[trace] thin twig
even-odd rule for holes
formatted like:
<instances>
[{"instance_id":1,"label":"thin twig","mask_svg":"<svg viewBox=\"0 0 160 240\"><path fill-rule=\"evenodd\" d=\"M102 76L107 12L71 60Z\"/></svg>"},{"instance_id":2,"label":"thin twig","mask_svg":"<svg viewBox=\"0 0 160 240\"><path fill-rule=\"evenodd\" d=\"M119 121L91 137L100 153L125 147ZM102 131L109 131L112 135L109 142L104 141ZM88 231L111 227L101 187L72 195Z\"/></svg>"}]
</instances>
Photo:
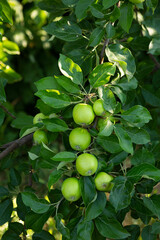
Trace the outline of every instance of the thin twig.
<instances>
[{"instance_id":1,"label":"thin twig","mask_svg":"<svg viewBox=\"0 0 160 240\"><path fill-rule=\"evenodd\" d=\"M10 116L14 119L16 119L16 118L12 113L8 111L8 109L1 104L0 103L0 107Z\"/></svg>"},{"instance_id":2,"label":"thin twig","mask_svg":"<svg viewBox=\"0 0 160 240\"><path fill-rule=\"evenodd\" d=\"M150 54L148 54L155 64L156 68L159 69L160 69L160 64L157 60L153 55L149 53Z\"/></svg>"},{"instance_id":3,"label":"thin twig","mask_svg":"<svg viewBox=\"0 0 160 240\"><path fill-rule=\"evenodd\" d=\"M105 39L102 50L100 56L100 64L103 64L104 60L104 57L105 49L109 42L109 39Z\"/></svg>"},{"instance_id":4,"label":"thin twig","mask_svg":"<svg viewBox=\"0 0 160 240\"><path fill-rule=\"evenodd\" d=\"M5 150L0 153L0 160L2 159L12 152L17 148L23 145L32 140L33 134L32 132L31 134L29 134L25 136L22 138L16 140L10 143L8 143L8 145L5 149Z\"/></svg>"}]
</instances>

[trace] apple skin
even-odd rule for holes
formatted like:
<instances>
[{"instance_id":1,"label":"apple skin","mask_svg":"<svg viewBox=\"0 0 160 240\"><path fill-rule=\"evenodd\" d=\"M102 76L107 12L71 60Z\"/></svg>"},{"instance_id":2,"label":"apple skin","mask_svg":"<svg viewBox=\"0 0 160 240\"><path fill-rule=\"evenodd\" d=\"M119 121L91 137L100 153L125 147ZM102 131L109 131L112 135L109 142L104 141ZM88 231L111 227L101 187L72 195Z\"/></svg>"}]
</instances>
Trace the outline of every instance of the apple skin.
<instances>
[{"instance_id":1,"label":"apple skin","mask_svg":"<svg viewBox=\"0 0 160 240\"><path fill-rule=\"evenodd\" d=\"M95 178L95 185L97 190L107 192L105 191L110 191L111 189L110 190L111 186L111 182L113 179L114 178L110 175L104 172L99 172Z\"/></svg>"},{"instance_id":2,"label":"apple skin","mask_svg":"<svg viewBox=\"0 0 160 240\"><path fill-rule=\"evenodd\" d=\"M80 103L76 105L75 106L73 109L73 118L75 123L81 125L89 125L94 121L95 115L93 111L92 105L91 107L89 104L84 103Z\"/></svg>"},{"instance_id":3,"label":"apple skin","mask_svg":"<svg viewBox=\"0 0 160 240\"><path fill-rule=\"evenodd\" d=\"M33 119L33 124L41 123L43 121L41 120L47 118L47 116L46 116L42 113L39 113L35 115Z\"/></svg>"},{"instance_id":4,"label":"apple skin","mask_svg":"<svg viewBox=\"0 0 160 240\"><path fill-rule=\"evenodd\" d=\"M48 142L47 136L45 132L41 130L36 130L38 131L35 131L33 135L33 139L35 144L41 144L43 142L45 144L49 143Z\"/></svg>"},{"instance_id":5,"label":"apple skin","mask_svg":"<svg viewBox=\"0 0 160 240\"><path fill-rule=\"evenodd\" d=\"M76 160L76 168L80 175L81 174L83 176L89 176L93 175L96 171L98 167L98 163L97 159L94 155L87 153L82 153L84 154L79 155L77 159Z\"/></svg>"},{"instance_id":6,"label":"apple skin","mask_svg":"<svg viewBox=\"0 0 160 240\"><path fill-rule=\"evenodd\" d=\"M64 197L66 199L69 201L74 202L72 201L77 201L81 196L81 191L80 184L77 178L72 177L70 178L65 179L63 183L62 184L61 190Z\"/></svg>"},{"instance_id":7,"label":"apple skin","mask_svg":"<svg viewBox=\"0 0 160 240\"><path fill-rule=\"evenodd\" d=\"M82 151L89 147L89 146L91 142L91 136L90 134L86 129L82 128L76 128L72 130L69 136L69 142L71 146L74 150L81 151Z\"/></svg>"},{"instance_id":8,"label":"apple skin","mask_svg":"<svg viewBox=\"0 0 160 240\"><path fill-rule=\"evenodd\" d=\"M131 2L135 4L138 4L144 2L146 0L128 0Z\"/></svg>"},{"instance_id":9,"label":"apple skin","mask_svg":"<svg viewBox=\"0 0 160 240\"><path fill-rule=\"evenodd\" d=\"M105 113L106 112L103 105L103 100L101 99L99 99L95 101L93 105L93 109L96 115L99 116L103 116Z\"/></svg>"}]
</instances>

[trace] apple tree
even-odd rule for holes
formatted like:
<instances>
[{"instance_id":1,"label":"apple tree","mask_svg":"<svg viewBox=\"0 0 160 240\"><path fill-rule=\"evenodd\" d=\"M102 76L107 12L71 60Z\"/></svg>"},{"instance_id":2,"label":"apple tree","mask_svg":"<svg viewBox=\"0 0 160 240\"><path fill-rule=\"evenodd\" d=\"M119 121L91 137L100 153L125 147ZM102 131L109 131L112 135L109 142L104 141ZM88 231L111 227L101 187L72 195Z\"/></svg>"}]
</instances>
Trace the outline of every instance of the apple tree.
<instances>
[{"instance_id":1,"label":"apple tree","mask_svg":"<svg viewBox=\"0 0 160 240\"><path fill-rule=\"evenodd\" d=\"M5 119L9 116L10 127L17 129L19 137L10 142L6 142L1 145L0 160L0 170L6 177L5 183L0 185L0 225L9 224L1 240L22 239L31 239L35 240L44 239L70 240L141 239L146 240L151 239L155 240L160 238L160 199L159 194L160 168L160 80L160 46L159 12L160 8L159 0L127 0L123 1L113 0L37 0L34 7L39 14L45 12L45 19L39 27L48 37L48 42L55 50L56 60L50 63L53 68L52 74L46 74L34 83L34 91L36 102L34 107L36 115L32 116L8 109L7 101L6 86L11 81L19 81L22 77L7 64L9 54L19 54L19 46L3 37L0 43L0 123L3 129L6 123ZM13 24L11 5L5 0L0 1L0 19L3 24ZM35 70L30 66L27 71Z\"/></svg>"}]
</instances>

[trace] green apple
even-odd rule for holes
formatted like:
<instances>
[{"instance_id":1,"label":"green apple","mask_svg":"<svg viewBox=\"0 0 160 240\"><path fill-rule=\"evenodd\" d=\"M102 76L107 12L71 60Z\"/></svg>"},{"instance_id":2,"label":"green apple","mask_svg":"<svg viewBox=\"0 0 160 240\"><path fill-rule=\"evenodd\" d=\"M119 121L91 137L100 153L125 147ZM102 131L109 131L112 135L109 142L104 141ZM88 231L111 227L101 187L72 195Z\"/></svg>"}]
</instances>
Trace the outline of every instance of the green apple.
<instances>
[{"instance_id":1,"label":"green apple","mask_svg":"<svg viewBox=\"0 0 160 240\"><path fill-rule=\"evenodd\" d=\"M81 151L82 151L89 147L89 146L91 142L91 136L90 134L86 129L82 128L76 128L72 130L69 136L69 142L71 146L74 150Z\"/></svg>"},{"instance_id":2,"label":"green apple","mask_svg":"<svg viewBox=\"0 0 160 240\"><path fill-rule=\"evenodd\" d=\"M95 183L96 189L100 191L106 191L104 192L109 191L110 191L111 182L113 179L114 178L110 175L104 172L99 172L95 178Z\"/></svg>"},{"instance_id":3,"label":"green apple","mask_svg":"<svg viewBox=\"0 0 160 240\"><path fill-rule=\"evenodd\" d=\"M48 143L48 141L47 136L45 132L41 130L36 130L38 131L35 131L33 135L33 139L36 145L37 144L41 144L42 142L46 144Z\"/></svg>"},{"instance_id":4,"label":"green apple","mask_svg":"<svg viewBox=\"0 0 160 240\"><path fill-rule=\"evenodd\" d=\"M105 113L106 112L103 105L103 100L101 99L99 99L95 101L93 105L93 109L96 115L99 116L103 116Z\"/></svg>"},{"instance_id":5,"label":"green apple","mask_svg":"<svg viewBox=\"0 0 160 240\"><path fill-rule=\"evenodd\" d=\"M77 159L76 160L76 168L80 175L81 174L83 176L89 176L93 175L96 171L98 167L98 163L97 159L94 155L87 153L82 153L84 154L79 155Z\"/></svg>"},{"instance_id":6,"label":"green apple","mask_svg":"<svg viewBox=\"0 0 160 240\"><path fill-rule=\"evenodd\" d=\"M76 124L83 125L83 124L88 125L89 125L94 121L95 115L93 111L92 105L91 107L89 104L84 103L80 103L76 105L75 106L73 109L73 118Z\"/></svg>"},{"instance_id":7,"label":"green apple","mask_svg":"<svg viewBox=\"0 0 160 240\"><path fill-rule=\"evenodd\" d=\"M62 184L61 190L64 197L66 199L69 201L77 201L81 196L81 191L80 184L78 180L79 179L77 179L73 177L65 179L63 183Z\"/></svg>"},{"instance_id":8,"label":"green apple","mask_svg":"<svg viewBox=\"0 0 160 240\"><path fill-rule=\"evenodd\" d=\"M146 0L128 0L131 2L135 4L138 4L144 2Z\"/></svg>"},{"instance_id":9,"label":"green apple","mask_svg":"<svg viewBox=\"0 0 160 240\"><path fill-rule=\"evenodd\" d=\"M47 118L47 116L46 116L42 113L38 113L38 115L37 113L33 119L33 124L39 123L43 121L41 120Z\"/></svg>"}]
</instances>

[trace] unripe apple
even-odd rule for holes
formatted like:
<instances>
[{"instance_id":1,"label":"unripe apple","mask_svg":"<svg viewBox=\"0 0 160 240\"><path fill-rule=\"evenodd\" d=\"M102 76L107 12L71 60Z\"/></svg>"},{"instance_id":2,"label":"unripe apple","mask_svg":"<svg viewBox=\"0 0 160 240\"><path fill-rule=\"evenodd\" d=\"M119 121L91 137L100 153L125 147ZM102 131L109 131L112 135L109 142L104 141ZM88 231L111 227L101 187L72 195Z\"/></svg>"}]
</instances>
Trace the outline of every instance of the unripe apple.
<instances>
[{"instance_id":1,"label":"unripe apple","mask_svg":"<svg viewBox=\"0 0 160 240\"><path fill-rule=\"evenodd\" d=\"M38 115L37 113L33 119L33 124L39 123L43 121L41 120L47 118L47 116L46 116L42 113L38 113Z\"/></svg>"},{"instance_id":2,"label":"unripe apple","mask_svg":"<svg viewBox=\"0 0 160 240\"><path fill-rule=\"evenodd\" d=\"M81 174L83 176L89 176L93 175L96 171L98 167L98 163L97 158L93 155L88 153L84 153L80 155L79 155L76 161L76 168L80 175Z\"/></svg>"},{"instance_id":3,"label":"unripe apple","mask_svg":"<svg viewBox=\"0 0 160 240\"><path fill-rule=\"evenodd\" d=\"M41 130L36 130L38 131L35 131L33 135L33 139L36 145L37 144L41 144L43 142L45 144L49 143L48 142L47 136L45 132Z\"/></svg>"},{"instance_id":4,"label":"unripe apple","mask_svg":"<svg viewBox=\"0 0 160 240\"><path fill-rule=\"evenodd\" d=\"M95 178L95 183L97 190L102 191L106 191L104 192L108 191L112 190L110 189L111 187L111 182L113 179L114 178L110 175L104 172L99 172Z\"/></svg>"},{"instance_id":5,"label":"unripe apple","mask_svg":"<svg viewBox=\"0 0 160 240\"><path fill-rule=\"evenodd\" d=\"M82 103L80 103L76 105L75 106L73 109L73 118L76 124L83 125L83 124L88 125L90 125L94 120L95 115L93 111L92 106L88 105L90 104Z\"/></svg>"},{"instance_id":6,"label":"unripe apple","mask_svg":"<svg viewBox=\"0 0 160 240\"><path fill-rule=\"evenodd\" d=\"M66 199L69 201L77 201L81 196L81 191L80 184L78 180L79 179L77 179L73 177L65 179L63 183L62 184L61 190L64 197Z\"/></svg>"},{"instance_id":7,"label":"unripe apple","mask_svg":"<svg viewBox=\"0 0 160 240\"><path fill-rule=\"evenodd\" d=\"M76 128L72 130L69 136L69 142L71 146L74 150L81 151L82 151L89 147L89 146L91 142L91 136L90 134L86 129L82 128Z\"/></svg>"},{"instance_id":8,"label":"unripe apple","mask_svg":"<svg viewBox=\"0 0 160 240\"><path fill-rule=\"evenodd\" d=\"M128 0L131 2L135 4L138 4L144 2L146 0Z\"/></svg>"},{"instance_id":9,"label":"unripe apple","mask_svg":"<svg viewBox=\"0 0 160 240\"><path fill-rule=\"evenodd\" d=\"M99 99L95 101L93 105L93 109L96 115L99 116L103 116L105 113L106 112L103 105L103 100L101 99Z\"/></svg>"}]
</instances>

